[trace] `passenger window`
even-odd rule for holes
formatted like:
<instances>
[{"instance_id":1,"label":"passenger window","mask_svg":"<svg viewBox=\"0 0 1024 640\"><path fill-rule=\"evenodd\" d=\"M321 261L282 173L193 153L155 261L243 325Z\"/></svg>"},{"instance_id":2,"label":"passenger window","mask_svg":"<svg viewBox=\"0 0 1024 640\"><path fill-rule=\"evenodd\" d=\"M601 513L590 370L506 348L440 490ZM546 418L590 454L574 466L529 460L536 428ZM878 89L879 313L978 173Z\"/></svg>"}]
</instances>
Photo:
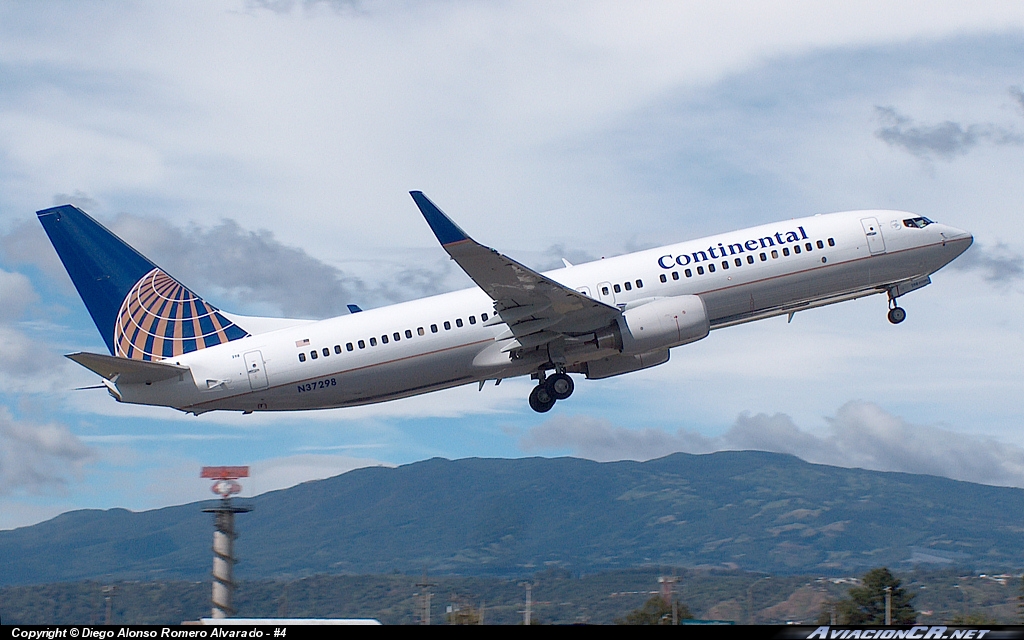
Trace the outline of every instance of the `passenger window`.
<instances>
[{"instance_id":1,"label":"passenger window","mask_svg":"<svg viewBox=\"0 0 1024 640\"><path fill-rule=\"evenodd\" d=\"M798 244L794 246L793 250L795 254L800 254L801 252L801 248L799 244Z\"/></svg>"},{"instance_id":2,"label":"passenger window","mask_svg":"<svg viewBox=\"0 0 1024 640\"><path fill-rule=\"evenodd\" d=\"M445 330L449 330L451 329L451 325L450 321L445 321L443 324Z\"/></svg>"},{"instance_id":3,"label":"passenger window","mask_svg":"<svg viewBox=\"0 0 1024 640\"><path fill-rule=\"evenodd\" d=\"M340 345L335 345L334 348L334 350L336 354L340 354L342 353L342 349Z\"/></svg>"},{"instance_id":4,"label":"passenger window","mask_svg":"<svg viewBox=\"0 0 1024 640\"><path fill-rule=\"evenodd\" d=\"M357 344L359 349L364 349L365 347L365 342L362 340L358 340Z\"/></svg>"},{"instance_id":5,"label":"passenger window","mask_svg":"<svg viewBox=\"0 0 1024 640\"><path fill-rule=\"evenodd\" d=\"M787 256L787 258L790 254L789 248L788 247L784 247L786 248L783 248L783 256Z\"/></svg>"},{"instance_id":6,"label":"passenger window","mask_svg":"<svg viewBox=\"0 0 1024 640\"><path fill-rule=\"evenodd\" d=\"M460 328L463 326L463 322L461 318L457 318L459 319L456 319L456 326Z\"/></svg>"},{"instance_id":7,"label":"passenger window","mask_svg":"<svg viewBox=\"0 0 1024 640\"><path fill-rule=\"evenodd\" d=\"M324 356L327 357L330 355L330 349L326 347L322 349L322 351Z\"/></svg>"},{"instance_id":8,"label":"passenger window","mask_svg":"<svg viewBox=\"0 0 1024 640\"><path fill-rule=\"evenodd\" d=\"M481 313L481 319L484 323L485 322L488 320L488 315L487 313L483 313L482 315Z\"/></svg>"},{"instance_id":9,"label":"passenger window","mask_svg":"<svg viewBox=\"0 0 1024 640\"><path fill-rule=\"evenodd\" d=\"M642 280L638 279L635 281L637 289L642 288L643 288L643 285Z\"/></svg>"},{"instance_id":10,"label":"passenger window","mask_svg":"<svg viewBox=\"0 0 1024 640\"><path fill-rule=\"evenodd\" d=\"M698 266L697 269L697 274L699 275L703 275L704 273L704 267L702 266Z\"/></svg>"},{"instance_id":11,"label":"passenger window","mask_svg":"<svg viewBox=\"0 0 1024 640\"><path fill-rule=\"evenodd\" d=\"M818 249L823 249L824 247L823 241L819 240L816 243Z\"/></svg>"},{"instance_id":12,"label":"passenger window","mask_svg":"<svg viewBox=\"0 0 1024 640\"><path fill-rule=\"evenodd\" d=\"M739 267L742 266L742 260L739 258L734 258L735 266Z\"/></svg>"},{"instance_id":13,"label":"passenger window","mask_svg":"<svg viewBox=\"0 0 1024 640\"><path fill-rule=\"evenodd\" d=\"M346 350L350 352L354 350L354 348L353 343L349 342L346 345Z\"/></svg>"},{"instance_id":14,"label":"passenger window","mask_svg":"<svg viewBox=\"0 0 1024 640\"><path fill-rule=\"evenodd\" d=\"M438 326L435 324L431 324L430 327L432 333L437 333L438 331Z\"/></svg>"},{"instance_id":15,"label":"passenger window","mask_svg":"<svg viewBox=\"0 0 1024 640\"><path fill-rule=\"evenodd\" d=\"M773 259L777 259L779 256L778 251L773 249L771 252L771 256Z\"/></svg>"},{"instance_id":16,"label":"passenger window","mask_svg":"<svg viewBox=\"0 0 1024 640\"><path fill-rule=\"evenodd\" d=\"M709 263L708 267L708 271L711 273L714 273L716 269L714 264L713 263Z\"/></svg>"},{"instance_id":17,"label":"passenger window","mask_svg":"<svg viewBox=\"0 0 1024 640\"><path fill-rule=\"evenodd\" d=\"M748 264L754 264L755 260L753 256L748 254L747 259Z\"/></svg>"},{"instance_id":18,"label":"passenger window","mask_svg":"<svg viewBox=\"0 0 1024 640\"><path fill-rule=\"evenodd\" d=\"M759 257L761 261L767 261L767 257L765 253L764 254L763 252L759 254Z\"/></svg>"},{"instance_id":19,"label":"passenger window","mask_svg":"<svg viewBox=\"0 0 1024 640\"><path fill-rule=\"evenodd\" d=\"M809 252L813 250L813 245L809 242L805 244L805 250Z\"/></svg>"},{"instance_id":20,"label":"passenger window","mask_svg":"<svg viewBox=\"0 0 1024 640\"><path fill-rule=\"evenodd\" d=\"M406 331L405 329L405 334L406 338L412 338L412 331L407 329ZM420 330L422 336L422 327Z\"/></svg>"},{"instance_id":21,"label":"passenger window","mask_svg":"<svg viewBox=\"0 0 1024 640\"><path fill-rule=\"evenodd\" d=\"M401 335L399 332L395 332L393 335L393 339L395 342L400 341L401 337Z\"/></svg>"},{"instance_id":22,"label":"passenger window","mask_svg":"<svg viewBox=\"0 0 1024 640\"><path fill-rule=\"evenodd\" d=\"M692 277L692 273L691 269L687 268L684 272L684 275L688 278Z\"/></svg>"},{"instance_id":23,"label":"passenger window","mask_svg":"<svg viewBox=\"0 0 1024 640\"><path fill-rule=\"evenodd\" d=\"M419 336L423 336L425 335L425 331L423 327L418 327L417 332L417 333Z\"/></svg>"},{"instance_id":24,"label":"passenger window","mask_svg":"<svg viewBox=\"0 0 1024 640\"><path fill-rule=\"evenodd\" d=\"M389 339L386 333L385 335L382 335L381 340L382 344L387 344L389 343Z\"/></svg>"},{"instance_id":25,"label":"passenger window","mask_svg":"<svg viewBox=\"0 0 1024 640\"><path fill-rule=\"evenodd\" d=\"M828 244L830 247L834 247L835 245L835 243L834 238L829 238L828 240Z\"/></svg>"},{"instance_id":26,"label":"passenger window","mask_svg":"<svg viewBox=\"0 0 1024 640\"><path fill-rule=\"evenodd\" d=\"M727 260L723 260L725 261L722 261L722 269L725 270L729 269L729 263Z\"/></svg>"},{"instance_id":27,"label":"passenger window","mask_svg":"<svg viewBox=\"0 0 1024 640\"><path fill-rule=\"evenodd\" d=\"M615 293L619 293L621 292L621 288L619 284L614 284L613 287Z\"/></svg>"},{"instance_id":28,"label":"passenger window","mask_svg":"<svg viewBox=\"0 0 1024 640\"><path fill-rule=\"evenodd\" d=\"M608 287L606 286L604 287L602 287L602 295L609 295L610 292Z\"/></svg>"},{"instance_id":29,"label":"passenger window","mask_svg":"<svg viewBox=\"0 0 1024 640\"><path fill-rule=\"evenodd\" d=\"M477 324L476 323L476 319L475 316L470 315L468 319L470 324L473 325Z\"/></svg>"},{"instance_id":30,"label":"passenger window","mask_svg":"<svg viewBox=\"0 0 1024 640\"><path fill-rule=\"evenodd\" d=\"M665 274L660 274L660 282L665 283L667 282L667 278Z\"/></svg>"},{"instance_id":31,"label":"passenger window","mask_svg":"<svg viewBox=\"0 0 1024 640\"><path fill-rule=\"evenodd\" d=\"M304 362L306 361L306 357L305 353L300 352L298 355L298 358L300 362Z\"/></svg>"},{"instance_id":32,"label":"passenger window","mask_svg":"<svg viewBox=\"0 0 1024 640\"><path fill-rule=\"evenodd\" d=\"M318 354L315 350L310 352L310 358L314 360L318 358Z\"/></svg>"},{"instance_id":33,"label":"passenger window","mask_svg":"<svg viewBox=\"0 0 1024 640\"><path fill-rule=\"evenodd\" d=\"M631 283L627 281L627 282L624 283L625 290L629 291L633 288L632 287Z\"/></svg>"},{"instance_id":34,"label":"passenger window","mask_svg":"<svg viewBox=\"0 0 1024 640\"><path fill-rule=\"evenodd\" d=\"M376 338L370 338L369 341L370 346L376 346L377 344Z\"/></svg>"},{"instance_id":35,"label":"passenger window","mask_svg":"<svg viewBox=\"0 0 1024 640\"><path fill-rule=\"evenodd\" d=\"M679 280L679 273L674 271L673 273L672 271L672 276L673 280Z\"/></svg>"}]
</instances>

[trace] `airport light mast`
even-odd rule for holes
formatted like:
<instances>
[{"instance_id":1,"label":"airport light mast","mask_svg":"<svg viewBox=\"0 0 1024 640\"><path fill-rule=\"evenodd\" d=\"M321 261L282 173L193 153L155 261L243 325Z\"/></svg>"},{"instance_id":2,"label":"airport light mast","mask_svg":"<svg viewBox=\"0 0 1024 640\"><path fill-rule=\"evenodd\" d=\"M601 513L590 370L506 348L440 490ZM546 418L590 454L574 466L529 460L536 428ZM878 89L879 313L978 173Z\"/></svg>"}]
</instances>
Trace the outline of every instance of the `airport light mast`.
<instances>
[{"instance_id":1,"label":"airport light mast","mask_svg":"<svg viewBox=\"0 0 1024 640\"><path fill-rule=\"evenodd\" d=\"M236 562L233 552L233 542L237 537L234 526L234 517L236 513L245 513L251 511L251 506L232 504L231 496L241 491L241 485L236 481L240 478L249 477L249 466L219 466L215 467L202 467L201 478L214 479L214 484L210 489L222 499L216 506L203 509L203 512L215 514L215 526L213 547L212 618L225 618L236 614L233 605L233 594L235 587L233 580L233 567Z\"/></svg>"}]
</instances>

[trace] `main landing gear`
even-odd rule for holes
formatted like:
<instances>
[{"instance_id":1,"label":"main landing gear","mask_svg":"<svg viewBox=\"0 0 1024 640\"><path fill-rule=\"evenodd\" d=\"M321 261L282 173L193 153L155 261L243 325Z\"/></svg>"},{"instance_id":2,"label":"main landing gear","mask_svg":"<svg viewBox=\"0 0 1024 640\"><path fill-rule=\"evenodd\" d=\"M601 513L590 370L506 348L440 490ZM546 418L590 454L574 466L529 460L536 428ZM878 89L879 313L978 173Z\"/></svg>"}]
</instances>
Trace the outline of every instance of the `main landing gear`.
<instances>
[{"instance_id":1,"label":"main landing gear","mask_svg":"<svg viewBox=\"0 0 1024 640\"><path fill-rule=\"evenodd\" d=\"M538 376L538 385L534 388L529 397L530 407L535 411L541 413L549 411L554 405L557 400L564 400L571 396L574 390L574 384L571 378L564 371L545 378L543 371Z\"/></svg>"},{"instance_id":2,"label":"main landing gear","mask_svg":"<svg viewBox=\"0 0 1024 640\"><path fill-rule=\"evenodd\" d=\"M896 298L892 296L890 291L889 298L889 304L890 308L887 315L889 322L893 324L901 324L906 318L906 312L903 308L899 307Z\"/></svg>"}]
</instances>

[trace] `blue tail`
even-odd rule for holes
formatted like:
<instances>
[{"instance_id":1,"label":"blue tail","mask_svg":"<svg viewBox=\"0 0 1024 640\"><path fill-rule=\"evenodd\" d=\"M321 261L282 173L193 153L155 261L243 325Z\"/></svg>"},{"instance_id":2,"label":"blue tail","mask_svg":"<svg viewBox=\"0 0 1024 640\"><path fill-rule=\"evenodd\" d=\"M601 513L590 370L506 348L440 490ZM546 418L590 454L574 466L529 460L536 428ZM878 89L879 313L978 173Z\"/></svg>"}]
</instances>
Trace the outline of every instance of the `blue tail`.
<instances>
[{"instance_id":1,"label":"blue tail","mask_svg":"<svg viewBox=\"0 0 1024 640\"><path fill-rule=\"evenodd\" d=\"M148 361L171 357L245 337L248 333L226 318L215 308L204 301L81 210L70 204L36 212L40 221L91 315L111 354L115 356Z\"/></svg>"}]
</instances>

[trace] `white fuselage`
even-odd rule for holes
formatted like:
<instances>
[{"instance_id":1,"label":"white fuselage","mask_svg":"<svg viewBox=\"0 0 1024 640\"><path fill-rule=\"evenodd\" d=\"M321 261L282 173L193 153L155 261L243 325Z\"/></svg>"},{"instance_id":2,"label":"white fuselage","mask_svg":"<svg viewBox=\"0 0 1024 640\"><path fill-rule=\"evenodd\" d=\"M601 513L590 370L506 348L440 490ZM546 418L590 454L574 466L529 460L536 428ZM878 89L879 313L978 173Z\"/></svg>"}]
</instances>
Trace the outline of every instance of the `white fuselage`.
<instances>
[{"instance_id":1,"label":"white fuselage","mask_svg":"<svg viewBox=\"0 0 1024 640\"><path fill-rule=\"evenodd\" d=\"M480 289L473 288L315 322L299 321L289 326L169 359L190 368L192 374L150 384L118 384L122 402L169 406L195 413L213 410L272 411L342 407L380 402L474 382L531 374L543 363L534 358L511 360L496 341L508 328L501 323L484 326L484 317L494 317L493 301ZM546 272L549 278L609 304L626 308L656 298L696 294L704 301L712 329L887 291L893 285L921 280L954 259L973 242L969 233L937 223L914 229L902 223L914 214L894 211L860 211L815 216L776 223Z\"/></svg>"}]
</instances>

